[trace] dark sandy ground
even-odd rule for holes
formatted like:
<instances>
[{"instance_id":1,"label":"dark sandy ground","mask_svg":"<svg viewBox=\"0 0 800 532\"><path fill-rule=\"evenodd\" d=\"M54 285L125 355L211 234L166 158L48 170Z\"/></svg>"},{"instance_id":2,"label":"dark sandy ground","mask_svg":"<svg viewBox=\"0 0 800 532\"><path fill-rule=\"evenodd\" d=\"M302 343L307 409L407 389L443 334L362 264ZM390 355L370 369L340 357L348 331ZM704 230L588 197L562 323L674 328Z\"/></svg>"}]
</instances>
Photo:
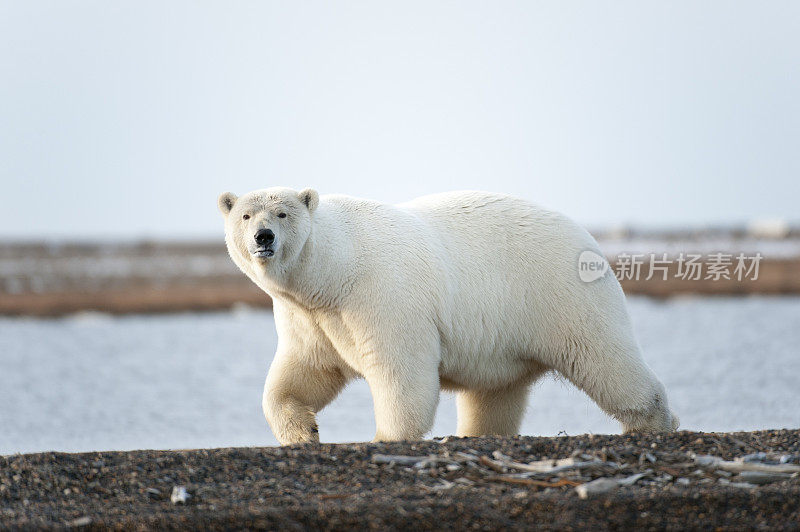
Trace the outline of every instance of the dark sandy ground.
<instances>
[{"instance_id":1,"label":"dark sandy ground","mask_svg":"<svg viewBox=\"0 0 800 532\"><path fill-rule=\"evenodd\" d=\"M682 432L668 435L578 436L574 437L452 438L441 441L170 451L101 452L80 454L46 453L0 457L0 529L68 528L167 529L375 529L444 529L517 530L533 528L558 529L800 529L800 430L776 430L733 434ZM607 492L591 494L600 485ZM189 496L181 503L181 488ZM554 464L543 460L568 459Z\"/></svg>"}]
</instances>

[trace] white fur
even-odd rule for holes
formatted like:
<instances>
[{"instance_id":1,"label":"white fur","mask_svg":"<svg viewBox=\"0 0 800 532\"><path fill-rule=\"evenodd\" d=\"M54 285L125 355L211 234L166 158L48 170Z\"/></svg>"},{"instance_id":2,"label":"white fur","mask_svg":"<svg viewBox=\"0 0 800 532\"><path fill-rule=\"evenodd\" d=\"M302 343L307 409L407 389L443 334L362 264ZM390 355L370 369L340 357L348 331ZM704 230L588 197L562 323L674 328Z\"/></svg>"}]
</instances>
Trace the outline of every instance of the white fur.
<instances>
[{"instance_id":1,"label":"white fur","mask_svg":"<svg viewBox=\"0 0 800 532\"><path fill-rule=\"evenodd\" d=\"M339 195L317 197L316 192L274 188L252 192L240 198L228 193L219 198L226 221L226 240L232 260L273 299L279 346L265 383L263 406L265 415L280 443L319 441L314 414L328 404L352 378L365 377L373 394L378 440L418 439L431 429L441 387L458 393L458 435L514 434L518 431L530 384L550 369L557 371L587 393L605 411L619 420L626 431L668 431L677 428L677 418L669 411L664 387L642 360L618 281L610 273L590 284L579 281L577 259L583 250L600 251L592 237L568 218L510 196L480 192L457 192L432 195L396 206ZM275 232L275 256L268 258L253 257L255 231L268 228Z\"/></svg>"}]
</instances>

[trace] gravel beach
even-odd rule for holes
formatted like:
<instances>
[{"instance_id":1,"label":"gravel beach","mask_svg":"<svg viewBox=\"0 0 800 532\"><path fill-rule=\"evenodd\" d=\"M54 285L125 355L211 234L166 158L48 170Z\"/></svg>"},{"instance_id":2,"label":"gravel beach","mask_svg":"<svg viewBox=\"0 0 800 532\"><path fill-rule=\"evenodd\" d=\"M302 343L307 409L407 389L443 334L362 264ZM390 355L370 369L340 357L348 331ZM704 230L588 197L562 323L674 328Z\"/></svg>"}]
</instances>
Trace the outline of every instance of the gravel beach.
<instances>
[{"instance_id":1,"label":"gravel beach","mask_svg":"<svg viewBox=\"0 0 800 532\"><path fill-rule=\"evenodd\" d=\"M456 438L411 442L167 451L100 452L76 454L44 453L0 457L0 528L237 529L482 529L580 529L584 528L717 529L800 529L800 430L776 430L731 434L682 432L664 435L587 435L570 437Z\"/></svg>"}]
</instances>

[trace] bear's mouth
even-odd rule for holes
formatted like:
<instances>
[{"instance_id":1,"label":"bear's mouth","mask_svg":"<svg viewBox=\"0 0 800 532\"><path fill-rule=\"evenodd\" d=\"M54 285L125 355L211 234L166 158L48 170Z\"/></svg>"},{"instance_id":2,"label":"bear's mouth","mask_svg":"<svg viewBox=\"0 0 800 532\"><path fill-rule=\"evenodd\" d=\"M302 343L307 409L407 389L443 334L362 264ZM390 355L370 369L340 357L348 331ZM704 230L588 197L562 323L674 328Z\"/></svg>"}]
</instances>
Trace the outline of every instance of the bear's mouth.
<instances>
[{"instance_id":1,"label":"bear's mouth","mask_svg":"<svg viewBox=\"0 0 800 532\"><path fill-rule=\"evenodd\" d=\"M275 253L273 249L269 248L260 248L251 252L254 257L263 258L268 258L274 256Z\"/></svg>"}]
</instances>

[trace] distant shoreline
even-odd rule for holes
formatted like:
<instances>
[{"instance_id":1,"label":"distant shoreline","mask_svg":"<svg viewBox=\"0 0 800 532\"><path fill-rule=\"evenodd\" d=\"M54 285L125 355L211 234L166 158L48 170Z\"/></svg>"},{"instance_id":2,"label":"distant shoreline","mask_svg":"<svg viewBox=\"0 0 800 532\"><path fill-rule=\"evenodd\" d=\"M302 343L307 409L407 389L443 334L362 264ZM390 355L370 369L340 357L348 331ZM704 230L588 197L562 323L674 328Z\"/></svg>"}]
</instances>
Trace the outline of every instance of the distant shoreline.
<instances>
[{"instance_id":1,"label":"distant shoreline","mask_svg":"<svg viewBox=\"0 0 800 532\"><path fill-rule=\"evenodd\" d=\"M0 243L0 315L49 317L87 311L117 314L224 310L240 305L271 309L271 300L234 266L221 242L144 242L126 244L88 243ZM800 237L766 240L714 234L675 241L675 235L653 235L598 238L602 249L606 250L611 267L616 272L619 259L627 254L641 254L647 261L650 252L659 257L668 252L672 258L666 272L659 272L649 279L645 267L638 279L623 278L621 282L626 293L661 298L683 295L800 295ZM687 280L681 278L674 257L676 250L703 252L702 269L707 271L713 250L733 254L745 252L749 255L762 251L757 280L732 278Z\"/></svg>"},{"instance_id":2,"label":"distant shoreline","mask_svg":"<svg viewBox=\"0 0 800 532\"><path fill-rule=\"evenodd\" d=\"M707 433L685 432L656 435L587 435L570 437L450 438L438 441L192 450L31 454L0 457L0 528L116 528L336 530L345 529L527 529L706 528L739 529L745 528L798 529L800 519L800 430L772 430L740 433Z\"/></svg>"}]
</instances>

